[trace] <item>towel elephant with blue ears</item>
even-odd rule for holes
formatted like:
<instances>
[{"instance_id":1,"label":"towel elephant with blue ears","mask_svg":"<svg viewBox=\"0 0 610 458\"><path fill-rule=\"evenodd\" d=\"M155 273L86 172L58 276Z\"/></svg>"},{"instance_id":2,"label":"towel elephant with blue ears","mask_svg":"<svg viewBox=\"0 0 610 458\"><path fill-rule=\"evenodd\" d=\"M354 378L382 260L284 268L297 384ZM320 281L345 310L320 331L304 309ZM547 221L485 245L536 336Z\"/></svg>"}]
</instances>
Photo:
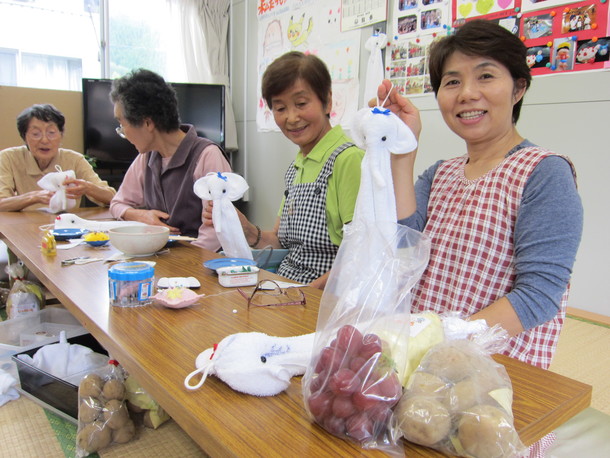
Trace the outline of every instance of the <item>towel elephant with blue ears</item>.
<instances>
[{"instance_id":1,"label":"towel elephant with blue ears","mask_svg":"<svg viewBox=\"0 0 610 458\"><path fill-rule=\"evenodd\" d=\"M245 179L238 174L232 173L210 172L205 176L198 179L194 184L194 193L203 200L213 201L212 219L216 233L225 255L232 258L239 258L252 259L252 253L246 239L236 210L232 202L242 197L249 187Z\"/></svg>"}]
</instances>

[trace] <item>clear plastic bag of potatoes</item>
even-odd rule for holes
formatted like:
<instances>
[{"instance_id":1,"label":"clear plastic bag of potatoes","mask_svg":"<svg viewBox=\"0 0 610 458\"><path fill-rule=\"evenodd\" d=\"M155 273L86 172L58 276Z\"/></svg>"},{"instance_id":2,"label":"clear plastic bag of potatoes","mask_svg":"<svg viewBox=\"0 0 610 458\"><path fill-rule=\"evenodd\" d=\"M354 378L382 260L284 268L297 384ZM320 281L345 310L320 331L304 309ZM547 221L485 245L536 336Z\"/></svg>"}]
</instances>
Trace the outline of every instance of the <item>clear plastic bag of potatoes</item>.
<instances>
[{"instance_id":1,"label":"clear plastic bag of potatoes","mask_svg":"<svg viewBox=\"0 0 610 458\"><path fill-rule=\"evenodd\" d=\"M96 372L89 373L81 379L78 392L79 405L78 412L78 428L76 440L76 457L81 458L104 449L113 444L120 444L127 443L135 437L136 427L130 416L126 402L126 394L125 379L123 371L116 360L111 359L106 367Z\"/></svg>"},{"instance_id":2,"label":"clear plastic bag of potatoes","mask_svg":"<svg viewBox=\"0 0 610 458\"><path fill-rule=\"evenodd\" d=\"M423 357L416 371L410 376L401 399L395 411L396 420L406 440L438 450L449 455L481 458L520 457L527 451L514 428L512 409L512 385L504 367L492 359L491 354L497 353L507 342L507 333L497 325L469 339L447 340L432 347Z\"/></svg>"},{"instance_id":3,"label":"clear plastic bag of potatoes","mask_svg":"<svg viewBox=\"0 0 610 458\"><path fill-rule=\"evenodd\" d=\"M428 261L429 241L424 235L407 227L394 224L360 225L353 223L346 231L322 297L311 360L302 381L305 406L311 418L329 433L357 444L364 449L378 449L390 453L403 453L399 432L392 421L393 411L402 394L401 373L407 365L408 359L406 344L409 340L410 316L409 292L420 277Z\"/></svg>"}]
</instances>

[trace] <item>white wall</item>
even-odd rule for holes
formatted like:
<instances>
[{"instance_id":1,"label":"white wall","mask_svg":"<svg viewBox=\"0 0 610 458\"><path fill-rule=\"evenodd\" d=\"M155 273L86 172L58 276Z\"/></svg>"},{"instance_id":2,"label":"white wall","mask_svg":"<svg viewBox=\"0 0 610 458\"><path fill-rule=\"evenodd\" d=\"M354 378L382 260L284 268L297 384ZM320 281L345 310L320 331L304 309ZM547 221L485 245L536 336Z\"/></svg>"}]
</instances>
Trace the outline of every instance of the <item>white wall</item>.
<instances>
[{"instance_id":1,"label":"white wall","mask_svg":"<svg viewBox=\"0 0 610 458\"><path fill-rule=\"evenodd\" d=\"M567 155L572 159L577 170L579 189L585 212L584 233L574 270L569 306L604 315L610 316L610 295L605 288L610 279L610 245L608 238L610 219L610 149L609 145L610 123L610 72L585 72L534 78L533 84L525 99L518 128L521 134L539 145ZM251 220L268 230L273 226L283 191L283 175L298 149L280 133L259 133L256 126L257 40L256 1L234 0L231 41L232 65L232 91L240 149L234 162L237 171L246 175L250 188L247 213ZM411 98L421 112L424 129L421 136L417 167L418 173L438 159L453 157L465 153L463 142L448 129L442 119L432 94ZM361 76L368 56L362 47ZM370 26L362 30L363 41L373 32Z\"/></svg>"}]
</instances>

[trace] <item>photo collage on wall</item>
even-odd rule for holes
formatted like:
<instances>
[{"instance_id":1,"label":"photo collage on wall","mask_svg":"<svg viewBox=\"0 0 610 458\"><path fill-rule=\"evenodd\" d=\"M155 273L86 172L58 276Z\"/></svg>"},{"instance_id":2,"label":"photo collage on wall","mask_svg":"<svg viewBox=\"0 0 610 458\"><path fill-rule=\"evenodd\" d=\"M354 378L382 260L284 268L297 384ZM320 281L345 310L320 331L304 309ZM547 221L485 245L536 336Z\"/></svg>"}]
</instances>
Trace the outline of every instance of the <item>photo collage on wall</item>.
<instances>
[{"instance_id":1,"label":"photo collage on wall","mask_svg":"<svg viewBox=\"0 0 610 458\"><path fill-rule=\"evenodd\" d=\"M427 56L429 47L434 39L446 35L451 23L451 12L449 0L396 0L393 15L393 28L395 32L392 38L386 51L386 76L402 94L420 94L431 92L431 88L427 71Z\"/></svg>"},{"instance_id":2,"label":"photo collage on wall","mask_svg":"<svg viewBox=\"0 0 610 458\"><path fill-rule=\"evenodd\" d=\"M527 47L527 62L534 76L539 75L610 68L610 30L608 0L601 0L578 2L562 0L396 0L392 20L394 34L388 44L386 55L386 75L403 94L423 94L431 92L427 68L427 58L430 44L436 39L454 32L461 25L470 20L478 18L496 22L519 37Z\"/></svg>"}]
</instances>

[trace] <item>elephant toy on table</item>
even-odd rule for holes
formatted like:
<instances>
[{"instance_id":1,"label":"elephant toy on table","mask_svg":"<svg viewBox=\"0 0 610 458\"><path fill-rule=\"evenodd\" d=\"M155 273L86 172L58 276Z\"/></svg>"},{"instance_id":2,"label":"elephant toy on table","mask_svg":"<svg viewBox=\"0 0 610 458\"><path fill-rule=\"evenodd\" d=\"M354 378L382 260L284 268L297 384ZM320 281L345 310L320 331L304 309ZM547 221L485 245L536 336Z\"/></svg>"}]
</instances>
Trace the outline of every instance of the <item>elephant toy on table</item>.
<instances>
[{"instance_id":1,"label":"elephant toy on table","mask_svg":"<svg viewBox=\"0 0 610 458\"><path fill-rule=\"evenodd\" d=\"M244 393L257 396L270 396L278 394L286 389L290 384L292 377L304 374L311 357L315 333L292 337L277 337L258 332L245 332L230 335L226 337L212 347L205 350L196 358L196 370L190 373L185 380L185 387L190 390L196 390L203 385L208 375L215 375L235 390ZM194 385L189 382L198 374L202 375L201 379Z\"/></svg>"}]
</instances>

